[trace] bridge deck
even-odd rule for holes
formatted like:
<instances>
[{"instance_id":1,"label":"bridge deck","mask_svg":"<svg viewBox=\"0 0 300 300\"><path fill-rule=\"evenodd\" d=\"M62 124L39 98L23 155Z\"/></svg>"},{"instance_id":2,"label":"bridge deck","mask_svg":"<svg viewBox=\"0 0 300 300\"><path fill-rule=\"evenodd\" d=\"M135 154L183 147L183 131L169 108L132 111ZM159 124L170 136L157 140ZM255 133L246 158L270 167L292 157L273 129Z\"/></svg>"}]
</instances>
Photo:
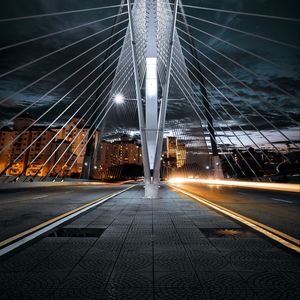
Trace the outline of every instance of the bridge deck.
<instances>
[{"instance_id":1,"label":"bridge deck","mask_svg":"<svg viewBox=\"0 0 300 300\"><path fill-rule=\"evenodd\" d=\"M0 267L0 287L3 299L227 299L295 299L300 295L299 280L299 258L287 253L240 225L198 203L167 188L161 190L162 199L158 200L143 199L143 189L135 188L118 196L79 218L51 236L44 238L3 261Z\"/></svg>"}]
</instances>

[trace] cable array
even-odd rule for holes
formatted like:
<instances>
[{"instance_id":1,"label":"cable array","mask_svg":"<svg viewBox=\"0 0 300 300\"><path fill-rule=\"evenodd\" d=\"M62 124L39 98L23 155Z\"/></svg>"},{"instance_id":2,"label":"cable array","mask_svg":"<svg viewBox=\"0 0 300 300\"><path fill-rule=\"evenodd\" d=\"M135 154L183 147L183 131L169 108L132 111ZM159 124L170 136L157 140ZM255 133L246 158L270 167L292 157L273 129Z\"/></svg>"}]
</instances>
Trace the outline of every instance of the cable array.
<instances>
[{"instance_id":1,"label":"cable array","mask_svg":"<svg viewBox=\"0 0 300 300\"><path fill-rule=\"evenodd\" d=\"M289 121L291 126L300 127L299 119L287 111L283 110L254 88L245 76L257 81L274 90L277 96L286 101L297 101L300 93L280 84L227 54L228 49L275 70L291 70L295 67L278 61L267 55L246 47L217 34L218 30L255 41L290 50L300 50L299 45L289 41L279 40L261 33L243 29L211 19L214 14L250 19L252 23L257 19L269 22L287 22L292 26L299 24L300 20L293 17L191 5L186 1L152 0L154 1L138 0L126 3L122 0L119 5L105 6L6 18L0 19L0 23L27 22L37 19L41 21L54 17L74 14L87 16L91 13L101 11L105 17L1 46L0 53L23 46L35 45L53 37L59 38L65 34L99 26L99 30L52 51L0 73L0 79L25 77L38 63L42 64L63 54L65 50L84 49L72 57L67 56L63 63L0 99L0 105L8 105L11 100L25 93L64 72L64 77L52 85L39 96L4 121L3 125L9 126L24 114L29 113L37 106L42 106L40 114L29 124L14 133L9 143L0 147L0 158L30 132L37 133L18 153L13 153L2 169L0 175L9 174L16 164L28 158L15 180L19 179L30 171L33 180L40 176L42 180L63 178L70 175L72 170L79 169L82 177L87 164L90 169L96 161L94 156L88 164L86 158L93 153L95 138L101 128L101 137L98 143L103 139L105 129L109 133L112 123L116 131L145 130L140 119L144 117L147 46L147 33L150 26L155 26L156 39L159 105L160 116L157 137L163 130L165 139L175 137L178 145L178 160L183 160L175 166L169 159L164 164L169 177L169 169L176 168L178 173L188 176L195 173L194 165L198 165L196 173L209 174L215 167L211 157L220 156L227 170L225 176L252 178L258 181L266 172L266 165L272 165L272 174L276 173L273 155L282 163L294 164L287 152L282 151L269 135L268 130L275 132L283 141L299 151L299 142L290 137L268 111L271 106L274 113ZM155 25L149 25L149 5L156 5ZM42 147L31 154L32 148L36 149L42 138L49 133L50 137ZM253 135L254 131L270 148L272 153L265 150L261 143ZM51 105L43 107L48 96L59 94ZM124 104L116 106L114 100L117 94L124 96ZM115 176L119 176L122 166L116 166L113 171ZM74 126L65 134L65 128L74 121ZM252 96L249 100L242 94L245 90ZM259 107L252 99L266 104ZM92 46L86 49L83 44L88 41ZM162 148L162 141L158 138L158 148ZM157 151L156 155L162 157L166 154ZM48 123L43 128L39 123ZM146 144L141 134L144 149ZM168 114L163 113L166 105ZM207 28L214 28L213 32Z\"/></svg>"}]
</instances>

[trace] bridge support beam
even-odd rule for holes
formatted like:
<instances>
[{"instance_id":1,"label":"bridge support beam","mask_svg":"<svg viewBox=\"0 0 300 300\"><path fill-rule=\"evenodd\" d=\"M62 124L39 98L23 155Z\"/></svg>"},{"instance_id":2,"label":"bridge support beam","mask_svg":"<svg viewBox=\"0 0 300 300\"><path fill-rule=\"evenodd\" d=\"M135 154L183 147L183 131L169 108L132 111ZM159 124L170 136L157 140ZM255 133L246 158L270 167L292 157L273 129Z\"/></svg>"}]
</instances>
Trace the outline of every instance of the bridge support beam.
<instances>
[{"instance_id":1,"label":"bridge support beam","mask_svg":"<svg viewBox=\"0 0 300 300\"><path fill-rule=\"evenodd\" d=\"M165 124L169 90L173 50L174 39L176 27L177 10L178 6L178 0L175 1L173 20L170 35L170 45L167 60L165 83L163 87L163 93L159 113L159 118L157 121L158 107L157 56L157 32L156 27L157 1L148 1L148 22L147 43L146 66L146 107L145 111L146 117L146 123L145 120L141 95L141 87L138 69L136 49L131 7L130 0L127 0L132 53L134 69L134 74L138 113L139 124L141 139L143 158L143 163L145 183L145 198L158 198L159 194L160 177L161 159Z\"/></svg>"},{"instance_id":2,"label":"bridge support beam","mask_svg":"<svg viewBox=\"0 0 300 300\"><path fill-rule=\"evenodd\" d=\"M154 166L153 175L153 184L158 187L160 183L160 174L161 162L162 152L163 140L165 125L167 107L168 103L169 91L170 80L172 64L174 39L175 35L176 27L176 23L178 7L178 0L175 0L173 15L173 19L171 31L170 42L167 65L166 76L165 84L163 88L163 92L161 104L159 114L158 126L156 146L156 150Z\"/></svg>"},{"instance_id":3,"label":"bridge support beam","mask_svg":"<svg viewBox=\"0 0 300 300\"><path fill-rule=\"evenodd\" d=\"M146 100L145 108L146 128L146 134L148 153L149 157L150 173L153 175L153 173L157 143L158 115L158 87L157 64L157 49L156 44L157 20L156 16L157 12L156 1L152 1L147 2L148 8L147 44L146 63L146 80L145 84ZM151 177L150 183L145 183L145 198L158 198L159 185L153 183L153 177Z\"/></svg>"},{"instance_id":4,"label":"bridge support beam","mask_svg":"<svg viewBox=\"0 0 300 300\"><path fill-rule=\"evenodd\" d=\"M129 20L129 26L131 42L131 48L133 63L134 74L135 90L136 95L138 112L139 128L140 132L142 149L143 163L144 173L145 187L151 186L151 177L149 159L147 140L145 126L145 121L143 109L140 80L138 72L137 55L136 51L135 38L133 26L132 14L131 1L127 0L127 4Z\"/></svg>"}]
</instances>

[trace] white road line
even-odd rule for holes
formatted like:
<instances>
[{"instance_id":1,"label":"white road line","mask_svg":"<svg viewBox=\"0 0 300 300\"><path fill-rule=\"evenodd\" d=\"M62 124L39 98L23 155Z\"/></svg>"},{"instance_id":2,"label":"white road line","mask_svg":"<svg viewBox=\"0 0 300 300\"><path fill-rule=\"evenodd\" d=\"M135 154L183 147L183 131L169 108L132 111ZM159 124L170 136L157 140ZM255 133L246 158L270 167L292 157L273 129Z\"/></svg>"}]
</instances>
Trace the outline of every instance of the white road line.
<instances>
[{"instance_id":1,"label":"white road line","mask_svg":"<svg viewBox=\"0 0 300 300\"><path fill-rule=\"evenodd\" d=\"M75 191L66 191L63 193L70 193Z\"/></svg>"},{"instance_id":2,"label":"white road line","mask_svg":"<svg viewBox=\"0 0 300 300\"><path fill-rule=\"evenodd\" d=\"M42 195L40 196L39 196L31 198L28 196L25 198L23 198L15 200L0 201L0 205L3 204L9 204L21 202L29 201L31 200L44 198L50 196L48 195Z\"/></svg>"},{"instance_id":3,"label":"white road line","mask_svg":"<svg viewBox=\"0 0 300 300\"><path fill-rule=\"evenodd\" d=\"M22 199L14 200L0 201L0 205L3 204L9 204L13 203L22 202L28 200L28 198L24 198Z\"/></svg>"},{"instance_id":4,"label":"white road line","mask_svg":"<svg viewBox=\"0 0 300 300\"><path fill-rule=\"evenodd\" d=\"M249 195L247 193L243 192L236 192L239 194L244 195Z\"/></svg>"},{"instance_id":5,"label":"white road line","mask_svg":"<svg viewBox=\"0 0 300 300\"><path fill-rule=\"evenodd\" d=\"M39 196L34 197L31 199L39 199L44 198L50 196L48 195L41 195Z\"/></svg>"},{"instance_id":6,"label":"white road line","mask_svg":"<svg viewBox=\"0 0 300 300\"><path fill-rule=\"evenodd\" d=\"M64 223L67 221L71 220L83 213L89 210L126 191L130 189L136 187L132 185L132 186L126 188L120 191L114 193L92 201L72 210L36 226L7 239L3 241L0 241L0 257L21 246L34 239Z\"/></svg>"},{"instance_id":7,"label":"white road line","mask_svg":"<svg viewBox=\"0 0 300 300\"><path fill-rule=\"evenodd\" d=\"M291 201L289 201L276 198L270 198L273 200L287 203L294 203Z\"/></svg>"}]
</instances>

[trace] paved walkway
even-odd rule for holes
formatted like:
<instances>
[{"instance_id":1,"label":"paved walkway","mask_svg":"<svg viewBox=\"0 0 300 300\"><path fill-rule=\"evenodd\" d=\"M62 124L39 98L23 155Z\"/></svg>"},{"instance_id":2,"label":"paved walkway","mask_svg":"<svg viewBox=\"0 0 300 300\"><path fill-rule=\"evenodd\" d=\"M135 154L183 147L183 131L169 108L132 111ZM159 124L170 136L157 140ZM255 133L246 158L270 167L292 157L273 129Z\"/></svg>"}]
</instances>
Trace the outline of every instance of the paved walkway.
<instances>
[{"instance_id":1,"label":"paved walkway","mask_svg":"<svg viewBox=\"0 0 300 300\"><path fill-rule=\"evenodd\" d=\"M143 199L143 189L135 188L112 199L66 226L52 236L44 238L2 262L0 266L0 299L224 299L300 299L300 258L289 254L271 244L254 233L223 216L167 188L161 190L162 199L156 200Z\"/></svg>"}]
</instances>

